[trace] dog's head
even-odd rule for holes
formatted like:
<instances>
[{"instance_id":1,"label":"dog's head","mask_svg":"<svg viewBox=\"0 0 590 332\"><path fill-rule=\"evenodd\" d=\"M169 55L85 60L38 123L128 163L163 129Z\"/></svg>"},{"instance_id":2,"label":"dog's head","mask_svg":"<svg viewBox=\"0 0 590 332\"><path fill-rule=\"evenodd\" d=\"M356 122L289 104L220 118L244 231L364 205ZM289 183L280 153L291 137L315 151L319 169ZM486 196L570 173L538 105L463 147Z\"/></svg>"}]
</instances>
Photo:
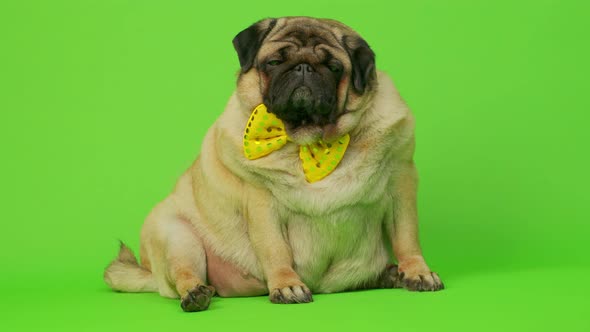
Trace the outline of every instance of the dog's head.
<instances>
[{"instance_id":1,"label":"dog's head","mask_svg":"<svg viewBox=\"0 0 590 332\"><path fill-rule=\"evenodd\" d=\"M241 68L238 84L238 95L243 104L250 109L260 103L264 103L268 109L284 122L289 136L295 141L301 144L308 144L320 138L328 141L348 132L358 123L361 113L375 88L376 75L374 54L367 43L352 29L337 21L304 17L287 17L276 19L266 19L258 22L241 32L234 38L233 43L238 55Z\"/></svg>"}]
</instances>

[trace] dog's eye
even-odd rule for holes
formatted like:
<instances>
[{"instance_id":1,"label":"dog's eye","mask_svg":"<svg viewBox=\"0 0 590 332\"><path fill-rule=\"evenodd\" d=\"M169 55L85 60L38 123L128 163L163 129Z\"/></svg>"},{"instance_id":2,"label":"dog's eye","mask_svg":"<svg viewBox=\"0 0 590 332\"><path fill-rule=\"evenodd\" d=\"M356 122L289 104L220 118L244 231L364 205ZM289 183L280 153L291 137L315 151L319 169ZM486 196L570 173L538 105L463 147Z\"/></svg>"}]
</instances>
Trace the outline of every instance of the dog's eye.
<instances>
[{"instance_id":1,"label":"dog's eye","mask_svg":"<svg viewBox=\"0 0 590 332\"><path fill-rule=\"evenodd\" d=\"M335 72L335 73L340 71L341 69L338 65L334 64L329 64L328 67L329 68L331 72Z\"/></svg>"},{"instance_id":2,"label":"dog's eye","mask_svg":"<svg viewBox=\"0 0 590 332\"><path fill-rule=\"evenodd\" d=\"M282 63L282 61L278 60L270 60L272 61L268 61L267 64L271 66L276 66Z\"/></svg>"}]
</instances>

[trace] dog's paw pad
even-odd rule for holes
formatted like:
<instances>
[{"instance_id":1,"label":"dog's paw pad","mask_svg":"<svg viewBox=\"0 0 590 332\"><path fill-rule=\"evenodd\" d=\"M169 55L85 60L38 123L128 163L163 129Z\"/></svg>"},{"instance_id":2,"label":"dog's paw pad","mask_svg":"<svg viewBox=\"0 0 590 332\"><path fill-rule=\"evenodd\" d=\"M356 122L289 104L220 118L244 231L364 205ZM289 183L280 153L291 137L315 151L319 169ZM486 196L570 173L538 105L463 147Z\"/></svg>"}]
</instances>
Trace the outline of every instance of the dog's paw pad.
<instances>
[{"instance_id":1,"label":"dog's paw pad","mask_svg":"<svg viewBox=\"0 0 590 332\"><path fill-rule=\"evenodd\" d=\"M181 306L184 312L189 312L202 311L208 309L211 299L214 294L214 289L209 286L199 285L194 288L188 291L186 295L182 297L181 302Z\"/></svg>"},{"instance_id":2,"label":"dog's paw pad","mask_svg":"<svg viewBox=\"0 0 590 332\"><path fill-rule=\"evenodd\" d=\"M306 286L297 285L281 288L276 288L271 291L269 296L272 303L283 304L306 303L313 302L312 293Z\"/></svg>"}]
</instances>

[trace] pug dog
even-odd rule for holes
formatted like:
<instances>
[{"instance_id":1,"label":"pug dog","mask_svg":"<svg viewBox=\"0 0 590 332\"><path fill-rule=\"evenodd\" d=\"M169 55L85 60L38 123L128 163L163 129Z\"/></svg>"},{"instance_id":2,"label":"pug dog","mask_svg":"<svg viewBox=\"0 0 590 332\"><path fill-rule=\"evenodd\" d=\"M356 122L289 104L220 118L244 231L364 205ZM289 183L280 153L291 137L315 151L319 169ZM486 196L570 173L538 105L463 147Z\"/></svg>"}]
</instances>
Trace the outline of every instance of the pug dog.
<instances>
[{"instance_id":1,"label":"pug dog","mask_svg":"<svg viewBox=\"0 0 590 332\"><path fill-rule=\"evenodd\" d=\"M376 288L405 288L412 291L438 291L444 287L438 275L430 270L423 257L419 243L416 195L418 177L414 161L414 117L387 75L376 70L374 53L365 40L349 27L335 20L306 17L284 17L261 20L239 33L233 41L240 65L236 88L224 111L205 136L200 155L180 178L173 192L152 210L142 227L139 264L129 248L121 243L119 255L105 270L104 280L114 290L126 292L159 292L162 296L180 299L182 309L189 312L207 309L214 294L224 297L268 295L272 303L305 303L313 301L312 294Z\"/></svg>"}]
</instances>

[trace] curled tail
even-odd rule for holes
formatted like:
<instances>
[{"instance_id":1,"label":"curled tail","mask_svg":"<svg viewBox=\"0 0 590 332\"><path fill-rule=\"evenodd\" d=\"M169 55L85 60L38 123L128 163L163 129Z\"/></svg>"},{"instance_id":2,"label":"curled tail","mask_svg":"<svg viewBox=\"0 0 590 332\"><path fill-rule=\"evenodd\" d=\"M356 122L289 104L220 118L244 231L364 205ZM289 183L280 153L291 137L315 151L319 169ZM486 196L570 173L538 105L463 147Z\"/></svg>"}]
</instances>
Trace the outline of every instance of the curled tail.
<instances>
[{"instance_id":1,"label":"curled tail","mask_svg":"<svg viewBox=\"0 0 590 332\"><path fill-rule=\"evenodd\" d=\"M104 276L104 280L113 290L125 292L155 292L158 290L156 282L152 275L151 271L139 265L132 251L121 241L118 257L105 269Z\"/></svg>"}]
</instances>

